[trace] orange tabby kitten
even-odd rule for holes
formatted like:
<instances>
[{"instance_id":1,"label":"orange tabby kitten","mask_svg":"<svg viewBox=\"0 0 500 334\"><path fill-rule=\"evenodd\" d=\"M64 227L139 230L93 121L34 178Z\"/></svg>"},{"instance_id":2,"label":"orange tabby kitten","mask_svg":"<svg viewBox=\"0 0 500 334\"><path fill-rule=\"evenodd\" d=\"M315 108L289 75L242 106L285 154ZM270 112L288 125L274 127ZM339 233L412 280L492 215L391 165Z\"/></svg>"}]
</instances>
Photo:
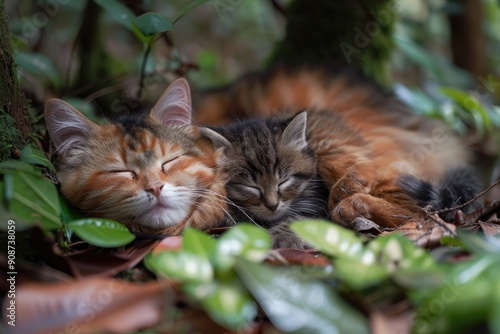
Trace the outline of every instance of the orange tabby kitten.
<instances>
[{"instance_id":1,"label":"orange tabby kitten","mask_svg":"<svg viewBox=\"0 0 500 334\"><path fill-rule=\"evenodd\" d=\"M125 116L116 123L101 125L93 123L70 105L58 99L51 99L46 103L45 114L48 131L59 155L58 170L57 174L63 195L74 205L94 216L110 218L128 225L135 233L151 233L178 234L186 225L202 229L217 225L223 218L225 211L225 179L217 164L222 150L216 150L208 138L219 138L218 134L208 129L200 129L191 125L191 98L188 83L183 79L178 79L167 89L158 102L146 117Z\"/></svg>"},{"instance_id":2,"label":"orange tabby kitten","mask_svg":"<svg viewBox=\"0 0 500 334\"><path fill-rule=\"evenodd\" d=\"M466 184L467 176L454 180L453 175L471 175L466 172L455 173L454 169L466 166L468 157L461 143L439 122L416 115L392 95L385 92L367 80L359 78L344 70L333 71L322 68L300 68L296 69L278 68L268 72L248 75L227 87L210 91L200 95L196 108L196 123L216 125L225 124L237 119L280 114L290 116L301 110L307 109L307 135L309 144L316 156L318 172L330 189L329 204L331 219L346 226L350 226L356 217L367 218L384 227L393 227L403 222L406 216L416 212L421 204L436 202L442 203L440 196L449 198L446 205L452 206L470 199L477 191L477 183ZM433 188L432 184L441 180L452 181L453 185L443 184L443 188ZM467 189L454 198L453 194L462 187Z\"/></svg>"}]
</instances>

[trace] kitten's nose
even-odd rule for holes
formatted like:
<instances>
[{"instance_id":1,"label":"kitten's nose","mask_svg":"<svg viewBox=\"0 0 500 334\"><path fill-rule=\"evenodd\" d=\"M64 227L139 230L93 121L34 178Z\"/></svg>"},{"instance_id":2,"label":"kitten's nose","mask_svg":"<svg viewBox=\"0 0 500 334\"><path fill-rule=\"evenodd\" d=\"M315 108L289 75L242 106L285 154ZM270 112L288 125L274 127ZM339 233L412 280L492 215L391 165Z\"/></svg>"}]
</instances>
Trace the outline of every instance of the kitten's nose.
<instances>
[{"instance_id":1,"label":"kitten's nose","mask_svg":"<svg viewBox=\"0 0 500 334\"><path fill-rule=\"evenodd\" d=\"M279 202L275 202L269 203L271 202L267 202L264 204L269 210L274 212L278 206L279 204Z\"/></svg>"},{"instance_id":2,"label":"kitten's nose","mask_svg":"<svg viewBox=\"0 0 500 334\"><path fill-rule=\"evenodd\" d=\"M156 183L158 184L151 185L146 191L151 193L155 195L158 199L159 198L161 191L164 185L165 184L160 183Z\"/></svg>"}]
</instances>

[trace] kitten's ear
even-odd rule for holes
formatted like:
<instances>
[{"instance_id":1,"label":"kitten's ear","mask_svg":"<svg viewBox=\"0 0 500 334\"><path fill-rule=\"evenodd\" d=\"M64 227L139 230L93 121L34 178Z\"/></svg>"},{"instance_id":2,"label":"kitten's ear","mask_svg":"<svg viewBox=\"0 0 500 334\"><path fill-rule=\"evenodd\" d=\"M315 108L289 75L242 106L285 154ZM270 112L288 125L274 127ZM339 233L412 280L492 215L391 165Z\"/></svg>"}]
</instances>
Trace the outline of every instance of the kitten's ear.
<instances>
[{"instance_id":1,"label":"kitten's ear","mask_svg":"<svg viewBox=\"0 0 500 334\"><path fill-rule=\"evenodd\" d=\"M166 125L191 125L191 95L188 82L183 78L179 78L169 85L169 86L161 96L156 104L151 110L150 115L152 118Z\"/></svg>"},{"instance_id":2,"label":"kitten's ear","mask_svg":"<svg viewBox=\"0 0 500 334\"><path fill-rule=\"evenodd\" d=\"M231 144L227 139L215 131L211 129L204 127L199 127L200 134L205 137L212 141L216 149L223 148L228 148L232 145Z\"/></svg>"},{"instance_id":3,"label":"kitten's ear","mask_svg":"<svg viewBox=\"0 0 500 334\"><path fill-rule=\"evenodd\" d=\"M281 143L288 145L292 145L298 149L303 149L307 147L306 130L307 116L307 112L303 111L295 116L288 124L283 132L281 139Z\"/></svg>"},{"instance_id":4,"label":"kitten's ear","mask_svg":"<svg viewBox=\"0 0 500 334\"><path fill-rule=\"evenodd\" d=\"M63 154L73 147L81 143L86 142L93 132L97 125L88 120L85 116L69 104L59 99L50 99L45 104L45 109L44 111L47 128L51 138L56 148L57 152Z\"/></svg>"}]
</instances>

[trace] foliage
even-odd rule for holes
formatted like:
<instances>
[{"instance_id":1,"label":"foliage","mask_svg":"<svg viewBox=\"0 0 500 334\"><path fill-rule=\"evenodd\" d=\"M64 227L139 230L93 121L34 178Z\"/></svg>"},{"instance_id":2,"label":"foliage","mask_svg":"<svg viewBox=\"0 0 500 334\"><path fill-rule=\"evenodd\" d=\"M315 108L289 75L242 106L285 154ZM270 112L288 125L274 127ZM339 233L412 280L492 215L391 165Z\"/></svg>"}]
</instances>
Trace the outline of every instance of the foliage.
<instances>
[{"instance_id":1,"label":"foliage","mask_svg":"<svg viewBox=\"0 0 500 334\"><path fill-rule=\"evenodd\" d=\"M202 232L187 228L183 235L181 249L155 251L146 255L144 265L161 280L178 283L191 308L200 307L215 321L228 329L242 331L255 325L256 319L268 318L277 329L288 333L332 333L334 328L343 333L367 333L372 315L384 308L407 302L416 317L407 321L417 333L448 333L472 331L479 325L485 325L494 333L500 332L499 310L500 290L497 278L500 273L500 242L498 238L460 232L457 239L441 241L447 245L430 253L397 234L368 239L331 223L322 221L303 221L292 224L292 229L320 253L300 252L301 256L325 261L315 265L287 265L280 252L270 250L270 238L264 230L245 224L233 227L217 239ZM221 83L261 63L269 62L269 50L281 35L283 28L264 2L240 1L211 1L213 14L192 18L189 14L202 4L204 15L209 7L206 0L159 2L144 1L144 8L137 12L117 0L88 0L88 2L70 2L58 9L64 13L40 28L39 44L22 34L26 20L13 21L12 26L18 73L39 111L44 98L54 94L62 97L94 120L100 122L102 111L125 112L138 109L148 101L141 96L164 83L166 77L173 73L182 74L198 65L199 71L187 72L193 80L202 85ZM384 33L369 41L366 47L353 44L359 27L364 28L387 8L388 1L377 1L371 17L359 17L354 27L350 17L332 23L330 16L314 23L312 29L301 29L306 11L322 10L306 2L296 1L290 8L294 16L291 33L276 50L273 60L291 54L290 62L307 56L329 58L333 52L345 59L339 44L346 42L357 48L352 60L370 76L390 86L387 68L389 60L394 68L396 94L418 113L444 120L464 135L473 132L477 143L500 128L500 110L495 89L486 83L496 80L494 76L482 78L476 88L470 74L454 66L442 53L441 41L436 41L435 35L442 37L447 11L441 7L432 8L428 16L429 26L410 19L404 11L381 27ZM58 192L54 166L35 142L19 151L19 159L0 162L0 221L15 219L17 232L32 231L37 226L47 235L54 236L65 257L85 243L97 247L98 256L140 242L119 222L89 216L68 204ZM108 56L104 59L97 57L103 71L94 81L103 81L106 88L132 90L131 96L113 96L110 103L95 104L96 97L103 93L95 82L79 82L75 69L84 58L76 45L81 37L77 26L64 20L79 22L82 11L94 4L102 15L95 39L97 47ZM486 27L492 52L498 54L498 31L500 9L494 0L484 0L488 7ZM187 62L181 43L199 51ZM327 6L343 11L357 5L322 2ZM415 80L404 80L407 68L417 68L419 73ZM65 56L78 58L76 62L67 64L58 52L63 49L72 50ZM135 272L122 269L114 273L136 281ZM230 31L247 32L244 38L230 39ZM66 40L64 47L53 47L47 40ZM211 26L209 33L219 38L203 43ZM320 49L314 47L326 40L328 44ZM346 33L332 37L341 27ZM241 45L252 44L253 53ZM374 5L369 1L360 1L368 6ZM492 57L491 62L498 65L498 59ZM325 27L320 36L314 33ZM221 69L222 63L232 70ZM182 31L191 28L192 35ZM152 279L145 273L141 279ZM445 248L446 256L438 255ZM130 89L130 82L138 83ZM220 50L231 50L229 55ZM486 88L487 96L480 94Z\"/></svg>"},{"instance_id":2,"label":"foliage","mask_svg":"<svg viewBox=\"0 0 500 334\"><path fill-rule=\"evenodd\" d=\"M492 130L500 128L500 109L498 105L498 92L496 88L496 84L498 73L494 72L475 78L468 72L455 66L449 58L443 56L443 48L449 41L449 34L445 33L448 28L447 16L454 10L459 11L464 10L457 4L442 2L433 4L413 3L416 7L420 6L428 8L411 12L411 6L401 6L401 21L396 24L394 41L396 47L392 56L392 63L397 73L414 66L419 72L419 80L415 82L406 82L402 80L395 83L395 93L409 106L418 113L443 120L462 135L474 133L473 141L478 142L493 134ZM494 19L498 16L500 7L489 0L484 0L484 5L489 9L488 13L489 19L483 24L488 35L496 24ZM495 63L499 59L490 51L497 49L499 44L492 41L497 37L490 36L491 45L488 49L492 69L496 68ZM431 23L422 26L423 21Z\"/></svg>"},{"instance_id":3,"label":"foliage","mask_svg":"<svg viewBox=\"0 0 500 334\"><path fill-rule=\"evenodd\" d=\"M0 174L4 177L0 182L0 219L5 222L11 219L16 221L18 232L38 225L44 231L55 231L66 236L66 240L61 243L64 245L71 242L72 231L80 238L92 245L103 247L116 247L130 243L135 237L127 228L120 223L105 219L88 217L83 219L78 217L76 212L68 213L68 205L59 195L57 188L48 176L53 174L55 169L51 162L47 159L44 153L28 145L21 151L20 160L7 160L0 163ZM1 231L6 231L7 225L0 225Z\"/></svg>"}]
</instances>

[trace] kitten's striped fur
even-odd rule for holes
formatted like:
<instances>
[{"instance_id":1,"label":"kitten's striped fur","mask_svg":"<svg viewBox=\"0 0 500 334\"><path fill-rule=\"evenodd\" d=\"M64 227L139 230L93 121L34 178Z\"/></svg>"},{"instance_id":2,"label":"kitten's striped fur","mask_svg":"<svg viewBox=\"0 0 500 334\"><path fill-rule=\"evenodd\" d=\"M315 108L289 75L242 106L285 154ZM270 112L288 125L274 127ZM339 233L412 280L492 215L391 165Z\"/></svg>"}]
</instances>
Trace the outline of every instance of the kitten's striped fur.
<instances>
[{"instance_id":1,"label":"kitten's striped fur","mask_svg":"<svg viewBox=\"0 0 500 334\"><path fill-rule=\"evenodd\" d=\"M138 233L151 233L178 234L186 225L202 229L218 225L225 213L225 179L217 165L222 150L216 150L207 136L219 136L206 129L201 133L198 128L190 125L190 96L188 84L184 79L178 79L168 89L146 118L125 117L115 123L100 125L93 123L67 103L56 99L49 100L46 104L45 113L48 130L60 156L57 174L63 194L72 204L88 212L89 216L104 217L122 222Z\"/></svg>"},{"instance_id":2,"label":"kitten's striped fur","mask_svg":"<svg viewBox=\"0 0 500 334\"><path fill-rule=\"evenodd\" d=\"M437 183L451 170L467 166L468 155L462 143L439 122L416 115L392 95L385 92L364 78L360 78L345 70L331 70L320 67L284 68L279 67L272 70L248 75L229 86L207 92L199 96L195 105L195 118L197 122L216 125L226 124L236 119L282 115L292 115L299 110L308 110L307 128L309 143L316 156L318 172L330 189L329 204L332 220L347 226L357 217L365 217L385 227L397 226L420 208L417 202L399 180L405 175L411 175L426 182Z\"/></svg>"},{"instance_id":3,"label":"kitten's striped fur","mask_svg":"<svg viewBox=\"0 0 500 334\"><path fill-rule=\"evenodd\" d=\"M228 178L226 185L227 196L232 206L232 217L239 221L252 221L260 225L270 227L294 217L327 217L326 204L326 193L321 181L317 176L316 169L316 158L307 143L305 132L306 126L306 111L291 118L285 119L254 119L236 123L228 127L213 128L227 140L223 156L221 160L221 166Z\"/></svg>"}]
</instances>

